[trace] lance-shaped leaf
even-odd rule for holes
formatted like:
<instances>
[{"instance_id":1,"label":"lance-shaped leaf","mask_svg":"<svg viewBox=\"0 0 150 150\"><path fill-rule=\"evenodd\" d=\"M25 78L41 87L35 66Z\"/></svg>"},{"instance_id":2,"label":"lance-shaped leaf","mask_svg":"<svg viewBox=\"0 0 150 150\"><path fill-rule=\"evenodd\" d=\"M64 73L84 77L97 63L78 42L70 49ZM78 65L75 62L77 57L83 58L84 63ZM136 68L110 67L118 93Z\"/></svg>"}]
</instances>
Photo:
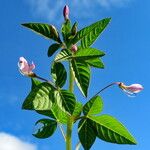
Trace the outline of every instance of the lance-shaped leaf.
<instances>
[{"instance_id":1,"label":"lance-shaped leaf","mask_svg":"<svg viewBox=\"0 0 150 150\"><path fill-rule=\"evenodd\" d=\"M61 87L63 87L64 83L65 84L67 77L67 73L63 64L59 62L54 62L52 68L51 69L51 73L56 86Z\"/></svg>"},{"instance_id":2,"label":"lance-shaped leaf","mask_svg":"<svg viewBox=\"0 0 150 150\"><path fill-rule=\"evenodd\" d=\"M80 120L78 127L78 135L81 143L84 148L84 150L89 150L94 143L96 138L96 135L94 130L91 124L90 125L90 120L86 119L84 120Z\"/></svg>"},{"instance_id":3,"label":"lance-shaped leaf","mask_svg":"<svg viewBox=\"0 0 150 150\"><path fill-rule=\"evenodd\" d=\"M78 32L77 33L73 40L72 41L73 44L77 43L80 39L81 41L81 47L84 48L91 46L98 37L106 27L110 21L110 18L106 18L104 19L99 21L93 24L82 29Z\"/></svg>"},{"instance_id":4,"label":"lance-shaped leaf","mask_svg":"<svg viewBox=\"0 0 150 150\"><path fill-rule=\"evenodd\" d=\"M74 59L77 59L86 60L95 58L104 56L105 54L105 53L101 51L94 48L88 48L82 49L83 48L79 49L74 57L76 58Z\"/></svg>"},{"instance_id":5,"label":"lance-shaped leaf","mask_svg":"<svg viewBox=\"0 0 150 150\"><path fill-rule=\"evenodd\" d=\"M104 67L104 65L102 61L98 58L92 58L94 59L85 60L86 64L87 63L92 67L100 68L103 69Z\"/></svg>"},{"instance_id":6,"label":"lance-shaped leaf","mask_svg":"<svg viewBox=\"0 0 150 150\"><path fill-rule=\"evenodd\" d=\"M70 115L74 112L76 102L76 98L75 98L74 94L69 91L65 90L60 90L60 89L57 91L55 91L55 98L57 102L57 105L64 111Z\"/></svg>"},{"instance_id":7,"label":"lance-shaped leaf","mask_svg":"<svg viewBox=\"0 0 150 150\"><path fill-rule=\"evenodd\" d=\"M70 54L72 53L68 53L70 52L66 49L62 49L64 50L61 50L61 52L59 52L56 56L54 61L57 62L58 62L70 59L72 55Z\"/></svg>"},{"instance_id":8,"label":"lance-shaped leaf","mask_svg":"<svg viewBox=\"0 0 150 150\"><path fill-rule=\"evenodd\" d=\"M51 45L48 49L48 54L47 52L48 57L51 57L61 46L61 44L55 43Z\"/></svg>"},{"instance_id":9,"label":"lance-shaped leaf","mask_svg":"<svg viewBox=\"0 0 150 150\"><path fill-rule=\"evenodd\" d=\"M54 89L49 83L45 82L42 83L38 85L34 88L31 91L25 100L22 106L22 109L33 110L49 110L52 106L53 101L54 103Z\"/></svg>"},{"instance_id":10,"label":"lance-shaped leaf","mask_svg":"<svg viewBox=\"0 0 150 150\"><path fill-rule=\"evenodd\" d=\"M27 28L28 28L36 33L45 37L45 38L52 39L58 42L58 43L62 43L61 42L58 32L54 26L52 25L40 23L25 23L21 25Z\"/></svg>"},{"instance_id":11,"label":"lance-shaped leaf","mask_svg":"<svg viewBox=\"0 0 150 150\"><path fill-rule=\"evenodd\" d=\"M73 54L69 53L69 50L65 49L64 49L59 53L57 55L55 59L56 62L61 61L74 59L77 60L81 60L86 61L90 64L94 66L103 67L102 62L99 62L101 61L96 59L99 57L101 57L105 55L105 53L101 51L94 48L89 48L83 49L79 48L79 49L75 55L71 55Z\"/></svg>"},{"instance_id":12,"label":"lance-shaped leaf","mask_svg":"<svg viewBox=\"0 0 150 150\"><path fill-rule=\"evenodd\" d=\"M103 102L100 96L96 96L94 97L93 97L84 105L83 110L84 115L93 115L97 114L101 112L103 107Z\"/></svg>"},{"instance_id":13,"label":"lance-shaped leaf","mask_svg":"<svg viewBox=\"0 0 150 150\"><path fill-rule=\"evenodd\" d=\"M81 61L77 60L79 61L73 59L71 62L71 69L73 72L73 74L75 78L76 83L78 87L82 93L83 95L87 97L88 87L89 87L90 75L90 69L88 65L89 64L84 63L86 62Z\"/></svg>"},{"instance_id":14,"label":"lance-shaped leaf","mask_svg":"<svg viewBox=\"0 0 150 150\"><path fill-rule=\"evenodd\" d=\"M119 121L112 117L108 115L103 115L101 116L89 116L89 118L92 122L92 124L95 129L97 133L97 137L98 137L103 140L109 142L120 144L136 144L136 142L132 135L129 132Z\"/></svg>"},{"instance_id":15,"label":"lance-shaped leaf","mask_svg":"<svg viewBox=\"0 0 150 150\"><path fill-rule=\"evenodd\" d=\"M47 119L43 119L39 120L34 124L39 127L38 128L36 131L37 132L32 135L35 136L37 138L43 138L41 139L46 138L47 138L51 136L52 136L55 131L57 127L57 122L53 120Z\"/></svg>"}]
</instances>

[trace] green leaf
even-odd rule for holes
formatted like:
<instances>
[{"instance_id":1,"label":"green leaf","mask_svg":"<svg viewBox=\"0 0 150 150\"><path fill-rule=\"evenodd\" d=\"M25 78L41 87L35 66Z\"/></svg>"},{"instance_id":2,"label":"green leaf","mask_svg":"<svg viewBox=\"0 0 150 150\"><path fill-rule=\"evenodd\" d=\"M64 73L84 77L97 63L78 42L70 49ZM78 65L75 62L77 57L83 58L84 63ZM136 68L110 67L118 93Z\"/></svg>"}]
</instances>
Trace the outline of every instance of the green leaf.
<instances>
[{"instance_id":1,"label":"green leaf","mask_svg":"<svg viewBox=\"0 0 150 150\"><path fill-rule=\"evenodd\" d=\"M45 38L52 39L60 43L61 43L61 42L58 32L54 26L52 25L40 23L25 23L21 25L31 30L36 33L45 37Z\"/></svg>"},{"instance_id":2,"label":"green leaf","mask_svg":"<svg viewBox=\"0 0 150 150\"><path fill-rule=\"evenodd\" d=\"M37 125L41 125L40 128L38 128L37 132L32 135L35 136L37 138L41 138L41 139L50 137L51 136L52 136L55 131L57 127L57 122L53 120L47 119L40 119L42 120L38 120L35 124L37 127Z\"/></svg>"},{"instance_id":3,"label":"green leaf","mask_svg":"<svg viewBox=\"0 0 150 150\"><path fill-rule=\"evenodd\" d=\"M35 87L36 89L36 86L42 83L42 82L34 78L31 78L32 86L31 85L31 89L32 91Z\"/></svg>"},{"instance_id":4,"label":"green leaf","mask_svg":"<svg viewBox=\"0 0 150 150\"><path fill-rule=\"evenodd\" d=\"M61 46L61 44L55 43L53 44L49 47L47 55L49 56L47 57L51 57Z\"/></svg>"},{"instance_id":5,"label":"green leaf","mask_svg":"<svg viewBox=\"0 0 150 150\"><path fill-rule=\"evenodd\" d=\"M89 119L94 122L92 123L94 128L95 128L97 133L97 137L98 137L103 140L109 142L120 144L136 144L136 142L132 135L129 132L119 121L112 117L108 115L104 115L100 116L89 116Z\"/></svg>"},{"instance_id":6,"label":"green leaf","mask_svg":"<svg viewBox=\"0 0 150 150\"><path fill-rule=\"evenodd\" d=\"M103 107L103 102L100 96L96 96L94 97L93 97L84 105L83 110L84 115L93 115L97 114L101 112Z\"/></svg>"},{"instance_id":7,"label":"green leaf","mask_svg":"<svg viewBox=\"0 0 150 150\"><path fill-rule=\"evenodd\" d=\"M22 106L22 109L33 110L49 110L52 106L53 101L54 103L54 90L52 86L48 83L46 82L44 82L38 85L34 88L31 91L25 100Z\"/></svg>"},{"instance_id":8,"label":"green leaf","mask_svg":"<svg viewBox=\"0 0 150 150\"><path fill-rule=\"evenodd\" d=\"M68 40L69 35L70 37L71 31L71 23L69 19L68 19L62 24L62 28L61 29L64 41L65 42L69 41Z\"/></svg>"},{"instance_id":9,"label":"green leaf","mask_svg":"<svg viewBox=\"0 0 150 150\"><path fill-rule=\"evenodd\" d=\"M75 108L73 113L72 116L77 117L79 117L81 115L82 109L83 108L82 103L78 102L76 102Z\"/></svg>"},{"instance_id":10,"label":"green leaf","mask_svg":"<svg viewBox=\"0 0 150 150\"><path fill-rule=\"evenodd\" d=\"M101 57L105 55L104 52L101 51L94 48L90 48L82 49L79 48L79 49L75 55L71 55L73 54L69 53L69 50L65 49L64 49L59 53L57 55L55 59L56 62L67 60L73 60L71 59L80 60L87 61L89 64L97 66L102 68L103 66L102 62L97 58L100 57Z\"/></svg>"},{"instance_id":11,"label":"green leaf","mask_svg":"<svg viewBox=\"0 0 150 150\"><path fill-rule=\"evenodd\" d=\"M58 104L55 103L52 107L51 109L51 113L50 116L55 119L58 120L56 121L63 124L67 124L68 117L69 115L66 111L62 110L63 109L59 107Z\"/></svg>"},{"instance_id":12,"label":"green leaf","mask_svg":"<svg viewBox=\"0 0 150 150\"><path fill-rule=\"evenodd\" d=\"M52 118L56 120L58 122L62 124L67 124L68 117L69 117L68 113L67 113L60 108L56 102L55 104L53 104L50 110L44 111L37 111L38 113Z\"/></svg>"},{"instance_id":13,"label":"green leaf","mask_svg":"<svg viewBox=\"0 0 150 150\"><path fill-rule=\"evenodd\" d=\"M86 48L84 49L79 49L74 57L77 59L87 60L90 59L104 56L105 54L105 53L101 51L94 48Z\"/></svg>"},{"instance_id":14,"label":"green leaf","mask_svg":"<svg viewBox=\"0 0 150 150\"><path fill-rule=\"evenodd\" d=\"M94 58L94 59L85 60L85 62L89 64L90 66L103 69L104 67L104 65L102 61L98 58Z\"/></svg>"},{"instance_id":15,"label":"green leaf","mask_svg":"<svg viewBox=\"0 0 150 150\"><path fill-rule=\"evenodd\" d=\"M76 82L78 87L82 93L83 95L87 97L88 87L89 87L90 75L90 69L89 67L85 62L81 61L77 60L79 61L73 59L71 62L71 68L73 72L74 78L75 76L75 80Z\"/></svg>"},{"instance_id":16,"label":"green leaf","mask_svg":"<svg viewBox=\"0 0 150 150\"><path fill-rule=\"evenodd\" d=\"M57 62L63 61L69 59L70 57L71 55L72 57L71 53L68 53L70 52L66 49L62 49L64 50L61 50L61 52L57 54L54 61Z\"/></svg>"},{"instance_id":17,"label":"green leaf","mask_svg":"<svg viewBox=\"0 0 150 150\"><path fill-rule=\"evenodd\" d=\"M73 44L77 43L80 39L81 41L81 47L84 48L91 46L98 37L106 27L109 23L111 19L112 18L106 18L104 19L99 21L93 24L82 29L78 32L77 33L73 40L72 41Z\"/></svg>"},{"instance_id":18,"label":"green leaf","mask_svg":"<svg viewBox=\"0 0 150 150\"><path fill-rule=\"evenodd\" d=\"M67 73L63 64L59 62L54 62L52 68L51 69L51 73L56 86L61 87L63 87L66 81L67 77Z\"/></svg>"},{"instance_id":19,"label":"green leaf","mask_svg":"<svg viewBox=\"0 0 150 150\"><path fill-rule=\"evenodd\" d=\"M77 28L78 24L79 23L75 22L72 27L71 32L71 37L74 37L75 36L77 32Z\"/></svg>"},{"instance_id":20,"label":"green leaf","mask_svg":"<svg viewBox=\"0 0 150 150\"><path fill-rule=\"evenodd\" d=\"M64 111L70 115L74 112L76 102L76 98L75 98L74 94L67 90L63 90L59 89L58 91L55 91L55 98L59 107Z\"/></svg>"},{"instance_id":21,"label":"green leaf","mask_svg":"<svg viewBox=\"0 0 150 150\"><path fill-rule=\"evenodd\" d=\"M94 130L88 119L84 120L80 120L78 127L78 135L81 143L84 148L84 150L89 150L94 143L96 138L96 135Z\"/></svg>"}]
</instances>

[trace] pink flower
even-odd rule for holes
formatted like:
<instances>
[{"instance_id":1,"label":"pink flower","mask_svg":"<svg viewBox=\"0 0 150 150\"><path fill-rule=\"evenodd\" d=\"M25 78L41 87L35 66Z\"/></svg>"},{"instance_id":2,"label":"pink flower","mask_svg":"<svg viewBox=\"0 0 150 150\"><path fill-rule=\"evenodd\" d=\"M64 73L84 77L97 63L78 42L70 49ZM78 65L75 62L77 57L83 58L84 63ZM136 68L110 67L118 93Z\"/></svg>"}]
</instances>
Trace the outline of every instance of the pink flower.
<instances>
[{"instance_id":1,"label":"pink flower","mask_svg":"<svg viewBox=\"0 0 150 150\"><path fill-rule=\"evenodd\" d=\"M77 49L77 45L72 45L71 50L72 52L76 52L78 48Z\"/></svg>"},{"instance_id":2,"label":"pink flower","mask_svg":"<svg viewBox=\"0 0 150 150\"><path fill-rule=\"evenodd\" d=\"M118 83L119 87L129 96L132 96L138 93L142 90L144 89L142 85L138 84L133 84L129 86L127 86L123 83L122 82Z\"/></svg>"},{"instance_id":3,"label":"pink flower","mask_svg":"<svg viewBox=\"0 0 150 150\"><path fill-rule=\"evenodd\" d=\"M69 9L68 5L65 5L64 9L63 10L63 15L66 21L67 20L69 19Z\"/></svg>"},{"instance_id":4,"label":"pink flower","mask_svg":"<svg viewBox=\"0 0 150 150\"><path fill-rule=\"evenodd\" d=\"M32 64L28 64L27 60L23 57L20 57L19 60L18 64L19 70L21 73L21 74L31 77L35 77L35 73L32 72L32 71L35 67L34 63L32 61Z\"/></svg>"}]
</instances>

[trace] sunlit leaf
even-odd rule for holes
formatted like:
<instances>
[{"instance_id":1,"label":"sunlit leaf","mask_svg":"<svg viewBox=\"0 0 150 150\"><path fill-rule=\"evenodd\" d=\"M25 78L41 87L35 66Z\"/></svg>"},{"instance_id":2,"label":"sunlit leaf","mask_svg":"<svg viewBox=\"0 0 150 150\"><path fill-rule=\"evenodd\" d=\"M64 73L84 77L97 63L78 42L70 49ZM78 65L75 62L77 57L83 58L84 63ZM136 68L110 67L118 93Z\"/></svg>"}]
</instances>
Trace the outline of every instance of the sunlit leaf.
<instances>
[{"instance_id":1,"label":"sunlit leaf","mask_svg":"<svg viewBox=\"0 0 150 150\"><path fill-rule=\"evenodd\" d=\"M22 109L33 110L49 110L52 106L53 101L54 103L54 90L52 86L48 83L46 82L44 82L38 85L34 88L31 91L25 100L22 106Z\"/></svg>"},{"instance_id":2,"label":"sunlit leaf","mask_svg":"<svg viewBox=\"0 0 150 150\"><path fill-rule=\"evenodd\" d=\"M96 96L94 97L93 97L84 105L83 110L84 115L93 115L97 114L101 112L103 107L103 102L100 96Z\"/></svg>"},{"instance_id":3,"label":"sunlit leaf","mask_svg":"<svg viewBox=\"0 0 150 150\"><path fill-rule=\"evenodd\" d=\"M97 133L97 137L98 137L103 140L109 142L120 144L136 144L136 142L134 138L129 132L119 121L112 117L108 115L102 115L100 116L90 116L89 119L94 122L92 122L93 128L95 128L95 129Z\"/></svg>"},{"instance_id":4,"label":"sunlit leaf","mask_svg":"<svg viewBox=\"0 0 150 150\"><path fill-rule=\"evenodd\" d=\"M84 48L91 46L98 37L106 27L109 23L111 19L112 18L106 18L104 19L99 21L91 25L84 28L79 31L78 31L76 35L72 41L73 44L74 42L74 44L81 40L81 47Z\"/></svg>"}]
</instances>

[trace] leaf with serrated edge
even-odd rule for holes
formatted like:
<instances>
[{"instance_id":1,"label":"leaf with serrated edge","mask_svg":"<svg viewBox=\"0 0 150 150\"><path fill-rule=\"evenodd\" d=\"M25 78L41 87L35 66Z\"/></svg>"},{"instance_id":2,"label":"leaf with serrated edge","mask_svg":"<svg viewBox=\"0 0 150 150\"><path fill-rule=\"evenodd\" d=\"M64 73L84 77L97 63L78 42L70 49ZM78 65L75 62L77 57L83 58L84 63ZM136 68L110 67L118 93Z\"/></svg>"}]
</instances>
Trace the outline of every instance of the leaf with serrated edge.
<instances>
[{"instance_id":1,"label":"leaf with serrated edge","mask_svg":"<svg viewBox=\"0 0 150 150\"><path fill-rule=\"evenodd\" d=\"M54 96L53 94L54 90L52 86L48 83L46 82L44 82L38 85L32 90L31 91L25 100L22 106L22 109L33 110L49 110L52 106L53 101L54 103Z\"/></svg>"},{"instance_id":2,"label":"leaf with serrated edge","mask_svg":"<svg viewBox=\"0 0 150 150\"><path fill-rule=\"evenodd\" d=\"M83 110L84 115L95 115L101 112L103 107L103 102L100 96L97 96L93 97L84 105Z\"/></svg>"},{"instance_id":3,"label":"leaf with serrated edge","mask_svg":"<svg viewBox=\"0 0 150 150\"><path fill-rule=\"evenodd\" d=\"M41 124L43 126L39 128L36 133L33 134L33 136L35 136L37 138L41 138L42 139L47 138L51 136L52 136L55 131L57 127L57 122L53 120L47 119L40 119L42 120L38 120L35 125Z\"/></svg>"},{"instance_id":4,"label":"leaf with serrated edge","mask_svg":"<svg viewBox=\"0 0 150 150\"><path fill-rule=\"evenodd\" d=\"M129 132L119 121L112 117L108 115L103 115L99 116L89 116L88 118L92 121L94 122L92 124L93 126L96 130L97 134L97 138L98 137L103 140L108 142L120 144L136 144L136 142L132 135Z\"/></svg>"},{"instance_id":5,"label":"leaf with serrated edge","mask_svg":"<svg viewBox=\"0 0 150 150\"><path fill-rule=\"evenodd\" d=\"M91 125L89 120L87 119L83 120L80 120L79 124L78 125L78 135L81 143L84 148L84 150L89 150L94 143L96 138L96 135L94 130L93 129L92 125Z\"/></svg>"},{"instance_id":6,"label":"leaf with serrated edge","mask_svg":"<svg viewBox=\"0 0 150 150\"><path fill-rule=\"evenodd\" d=\"M83 95L87 97L87 95L90 79L90 69L89 67L85 62L81 61L72 60L71 63L71 69L73 72L73 76L74 74L75 80L76 82L78 87L82 93Z\"/></svg>"},{"instance_id":7,"label":"leaf with serrated edge","mask_svg":"<svg viewBox=\"0 0 150 150\"><path fill-rule=\"evenodd\" d=\"M63 64L59 62L54 62L51 69L51 73L56 86L61 87L63 87L66 81L67 77L67 73Z\"/></svg>"}]
</instances>

